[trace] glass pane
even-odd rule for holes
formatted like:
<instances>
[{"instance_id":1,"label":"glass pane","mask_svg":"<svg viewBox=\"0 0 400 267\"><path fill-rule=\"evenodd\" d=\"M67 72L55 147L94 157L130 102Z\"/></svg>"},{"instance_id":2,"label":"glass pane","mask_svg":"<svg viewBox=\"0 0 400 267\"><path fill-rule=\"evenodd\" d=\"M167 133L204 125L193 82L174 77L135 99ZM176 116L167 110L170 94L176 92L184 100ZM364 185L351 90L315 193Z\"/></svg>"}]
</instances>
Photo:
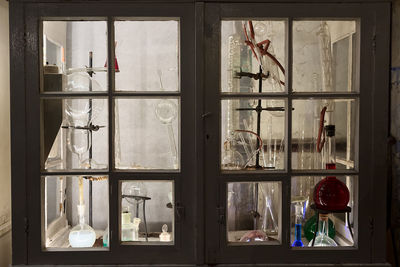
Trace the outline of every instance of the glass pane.
<instances>
[{"instance_id":1,"label":"glass pane","mask_svg":"<svg viewBox=\"0 0 400 267\"><path fill-rule=\"evenodd\" d=\"M134 99L117 99L115 102L115 160L116 168L121 169L179 169L180 161L180 106L179 99L175 98L170 98Z\"/></svg>"},{"instance_id":2,"label":"glass pane","mask_svg":"<svg viewBox=\"0 0 400 267\"><path fill-rule=\"evenodd\" d=\"M263 20L241 21L235 20L233 21L222 21L221 26L221 88L222 92L246 93L271 92L285 92L286 47L286 21L282 20ZM262 67L263 81L260 88L259 83L260 66ZM254 36L252 37L251 32L253 28Z\"/></svg>"},{"instance_id":3,"label":"glass pane","mask_svg":"<svg viewBox=\"0 0 400 267\"><path fill-rule=\"evenodd\" d=\"M227 184L227 241L232 245L276 245L281 243L281 182L233 182Z\"/></svg>"},{"instance_id":4,"label":"glass pane","mask_svg":"<svg viewBox=\"0 0 400 267\"><path fill-rule=\"evenodd\" d=\"M42 100L42 145L41 150L43 162L42 167L47 170L69 170L67 171L82 169L108 169L108 103L106 99L97 98L95 99L72 98L70 99L48 99Z\"/></svg>"},{"instance_id":5,"label":"glass pane","mask_svg":"<svg viewBox=\"0 0 400 267\"><path fill-rule=\"evenodd\" d=\"M357 193L358 183L358 176L353 176L323 177L312 176L310 177L293 177L291 188L291 243L292 247L310 247L314 238L315 230L317 221L316 210L312 207L316 206L321 214L318 218L319 223L316 238L314 242L314 247L327 246L331 247L354 246L357 244L357 229L358 199ZM348 210L348 217L345 209L346 206L351 207Z\"/></svg>"},{"instance_id":6,"label":"glass pane","mask_svg":"<svg viewBox=\"0 0 400 267\"><path fill-rule=\"evenodd\" d=\"M137 181L123 181L121 184L121 224L120 239L124 244L133 245L173 245L174 241L174 210L175 206L174 199L174 190L173 181Z\"/></svg>"},{"instance_id":7,"label":"glass pane","mask_svg":"<svg viewBox=\"0 0 400 267\"><path fill-rule=\"evenodd\" d=\"M42 91L103 91L107 90L108 83L107 70L106 66L107 62L107 23L104 21L43 21L43 86ZM85 74L92 75L97 84L76 87L70 84L66 76L74 73Z\"/></svg>"},{"instance_id":8,"label":"glass pane","mask_svg":"<svg viewBox=\"0 0 400 267\"><path fill-rule=\"evenodd\" d=\"M354 151L358 141L358 101L354 99L307 99L305 100L294 100L293 105L292 136L292 168L297 169L354 169L357 164L357 155ZM329 166L326 164L336 164L336 166Z\"/></svg>"},{"instance_id":9,"label":"glass pane","mask_svg":"<svg viewBox=\"0 0 400 267\"><path fill-rule=\"evenodd\" d=\"M357 33L356 21L352 20L348 21L293 21L293 91L304 92L304 91L321 92L341 92L358 91L356 83L356 69L359 65L357 60L359 51L358 40L359 31Z\"/></svg>"},{"instance_id":10,"label":"glass pane","mask_svg":"<svg viewBox=\"0 0 400 267\"><path fill-rule=\"evenodd\" d=\"M90 248L96 249L109 248L109 199L108 176L47 176L42 178L44 185L42 188L43 201L42 206L42 216L44 216L42 231L42 243L43 249L50 250L76 250L81 249L86 250Z\"/></svg>"},{"instance_id":11,"label":"glass pane","mask_svg":"<svg viewBox=\"0 0 400 267\"><path fill-rule=\"evenodd\" d=\"M115 21L115 42L116 48L115 52L118 64L115 77L115 86L116 90L125 91L179 91L180 84L179 79L180 66L179 59L179 21L175 20L155 21Z\"/></svg>"},{"instance_id":12,"label":"glass pane","mask_svg":"<svg viewBox=\"0 0 400 267\"><path fill-rule=\"evenodd\" d=\"M241 98L243 99L236 99L222 100L221 107L221 134L221 168L225 170L271 170L284 169L285 161L284 155L285 133L285 116L286 104L285 100L255 99ZM257 110L261 110L258 114Z\"/></svg>"}]
</instances>

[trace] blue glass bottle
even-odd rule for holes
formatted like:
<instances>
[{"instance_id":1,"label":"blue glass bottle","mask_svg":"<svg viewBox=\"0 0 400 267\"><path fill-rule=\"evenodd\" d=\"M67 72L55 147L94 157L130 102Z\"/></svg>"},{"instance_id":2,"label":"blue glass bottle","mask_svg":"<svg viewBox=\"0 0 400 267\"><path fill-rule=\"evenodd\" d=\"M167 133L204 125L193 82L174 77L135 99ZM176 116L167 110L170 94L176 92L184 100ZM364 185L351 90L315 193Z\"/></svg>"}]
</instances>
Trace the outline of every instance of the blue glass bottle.
<instances>
[{"instance_id":1,"label":"blue glass bottle","mask_svg":"<svg viewBox=\"0 0 400 267\"><path fill-rule=\"evenodd\" d=\"M304 247L304 245L301 239L302 231L301 232L302 221L303 215L302 217L303 210L303 206L299 203L298 202L295 206L295 239L293 243L292 242L292 247Z\"/></svg>"}]
</instances>

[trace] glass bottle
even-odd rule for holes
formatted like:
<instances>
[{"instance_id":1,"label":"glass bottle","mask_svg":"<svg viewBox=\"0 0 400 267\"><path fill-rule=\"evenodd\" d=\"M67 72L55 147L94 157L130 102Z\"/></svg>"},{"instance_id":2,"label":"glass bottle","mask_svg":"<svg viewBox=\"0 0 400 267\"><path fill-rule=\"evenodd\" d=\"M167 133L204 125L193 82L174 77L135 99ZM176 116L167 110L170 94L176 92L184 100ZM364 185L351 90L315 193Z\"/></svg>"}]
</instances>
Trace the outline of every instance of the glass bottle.
<instances>
[{"instance_id":1,"label":"glass bottle","mask_svg":"<svg viewBox=\"0 0 400 267\"><path fill-rule=\"evenodd\" d=\"M103 234L103 247L109 247L109 227L107 227Z\"/></svg>"},{"instance_id":2,"label":"glass bottle","mask_svg":"<svg viewBox=\"0 0 400 267\"><path fill-rule=\"evenodd\" d=\"M303 216L303 205L302 207L301 203L296 203L295 208L295 239L293 243L292 242L292 247L303 247L304 245L301 239L302 232L301 231L302 222Z\"/></svg>"},{"instance_id":3,"label":"glass bottle","mask_svg":"<svg viewBox=\"0 0 400 267\"><path fill-rule=\"evenodd\" d=\"M162 227L162 232L159 236L160 242L170 242L171 240L171 235L172 234L168 233L168 227L165 223Z\"/></svg>"},{"instance_id":4,"label":"glass bottle","mask_svg":"<svg viewBox=\"0 0 400 267\"><path fill-rule=\"evenodd\" d=\"M121 241L135 241L135 227L134 223L131 222L131 214L129 210L129 207L123 207L123 211L121 215Z\"/></svg>"},{"instance_id":5,"label":"glass bottle","mask_svg":"<svg viewBox=\"0 0 400 267\"><path fill-rule=\"evenodd\" d=\"M335 241L331 238L329 236L329 232L328 234L329 228L328 226L329 220L328 214L319 214L319 227L316 238L315 237L314 247L328 247L326 246L333 247L331 246L336 247L337 245ZM308 246L312 246L312 242L310 242Z\"/></svg>"}]
</instances>

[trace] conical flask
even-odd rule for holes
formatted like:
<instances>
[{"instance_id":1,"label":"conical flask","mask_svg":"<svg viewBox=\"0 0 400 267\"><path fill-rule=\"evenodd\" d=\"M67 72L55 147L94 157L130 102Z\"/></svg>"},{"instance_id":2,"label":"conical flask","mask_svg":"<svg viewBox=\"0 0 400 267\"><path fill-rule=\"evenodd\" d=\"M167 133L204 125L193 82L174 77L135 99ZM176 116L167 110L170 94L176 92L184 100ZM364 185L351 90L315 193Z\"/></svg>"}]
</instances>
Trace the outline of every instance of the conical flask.
<instances>
[{"instance_id":1,"label":"conical flask","mask_svg":"<svg viewBox=\"0 0 400 267\"><path fill-rule=\"evenodd\" d=\"M309 242L309 246L320 247L336 247L337 245L335 241L331 238L330 238L328 233L329 229L328 224L328 218L329 220L328 214L320 214L319 216L320 220L319 223L319 227L317 235L313 246L313 242Z\"/></svg>"}]
</instances>

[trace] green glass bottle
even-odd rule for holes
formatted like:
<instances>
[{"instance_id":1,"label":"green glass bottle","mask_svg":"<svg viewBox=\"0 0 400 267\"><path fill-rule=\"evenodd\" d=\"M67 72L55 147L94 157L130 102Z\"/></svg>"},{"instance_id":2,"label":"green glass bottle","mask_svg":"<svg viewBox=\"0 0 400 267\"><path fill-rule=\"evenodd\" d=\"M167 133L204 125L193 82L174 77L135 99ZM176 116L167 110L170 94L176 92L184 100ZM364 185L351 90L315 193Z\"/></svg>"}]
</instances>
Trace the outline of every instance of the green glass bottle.
<instances>
[{"instance_id":1,"label":"green glass bottle","mask_svg":"<svg viewBox=\"0 0 400 267\"><path fill-rule=\"evenodd\" d=\"M304 226L304 234L307 240L310 241L313 239L315 231L316 223L316 215L314 215L308 220L307 221ZM330 218L329 221L329 230L328 228L329 237L333 239L335 236L336 232L333 221Z\"/></svg>"}]
</instances>

